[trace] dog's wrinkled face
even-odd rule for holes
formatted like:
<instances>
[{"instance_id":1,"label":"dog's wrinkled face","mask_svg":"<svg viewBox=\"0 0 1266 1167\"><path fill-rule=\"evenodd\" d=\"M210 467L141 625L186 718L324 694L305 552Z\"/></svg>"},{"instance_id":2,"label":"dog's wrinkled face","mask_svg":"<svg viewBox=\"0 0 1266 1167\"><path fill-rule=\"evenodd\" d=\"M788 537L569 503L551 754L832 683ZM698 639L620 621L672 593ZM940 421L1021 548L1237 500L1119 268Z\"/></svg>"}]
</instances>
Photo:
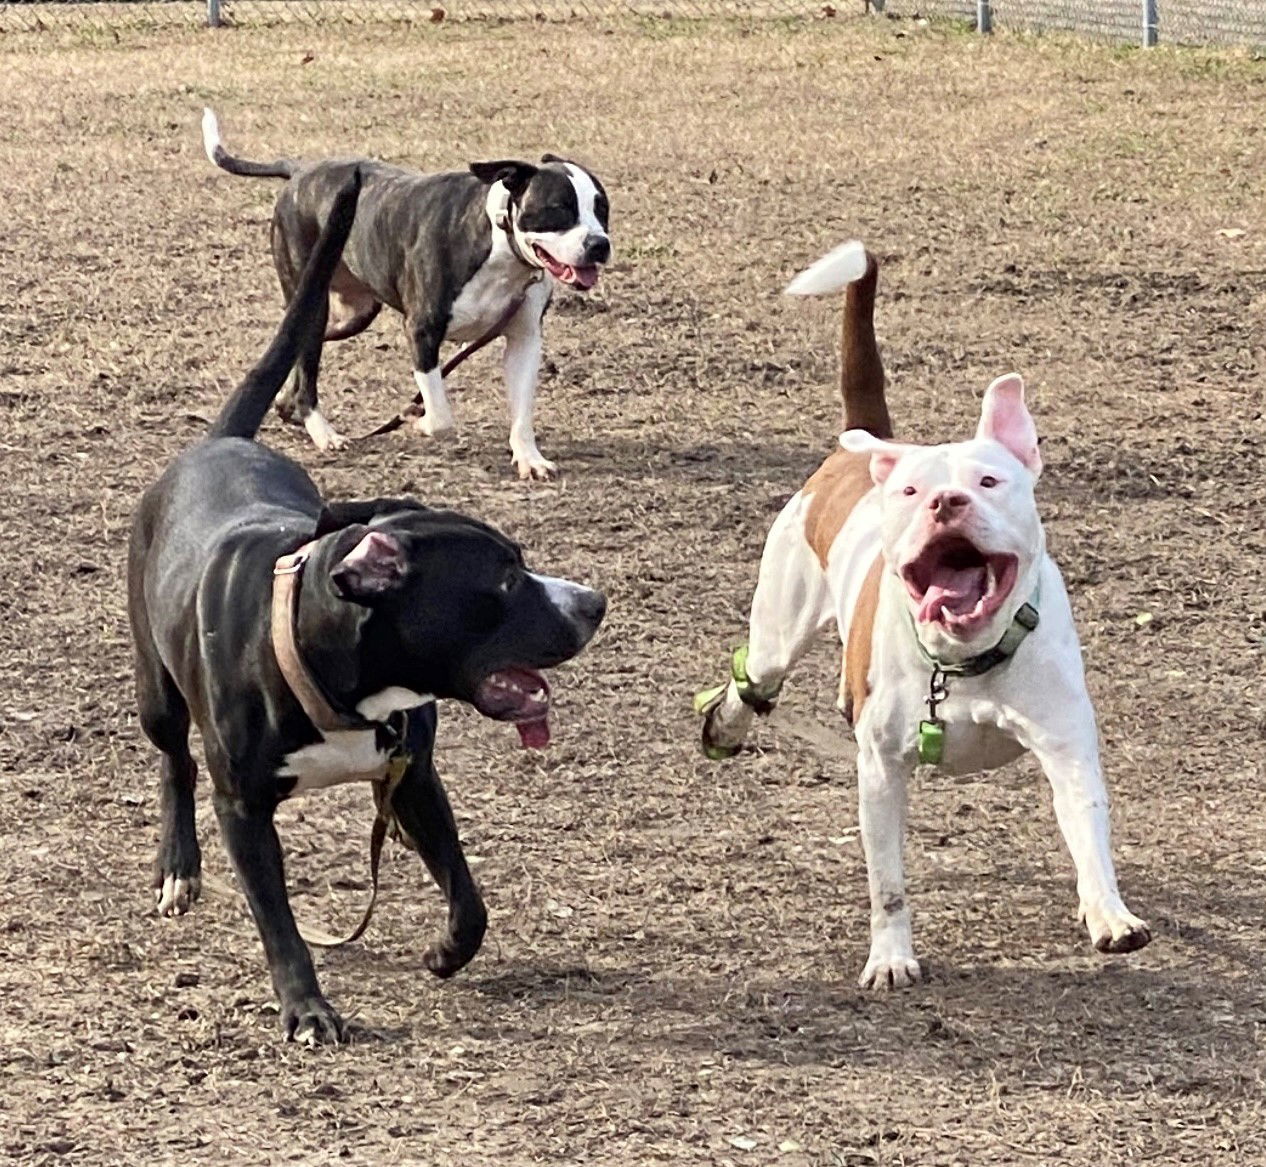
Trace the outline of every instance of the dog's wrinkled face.
<instances>
[{"instance_id":1,"label":"dog's wrinkled face","mask_svg":"<svg viewBox=\"0 0 1266 1167\"><path fill-rule=\"evenodd\" d=\"M520 245L538 261L554 278L583 292L597 284L601 268L612 257L609 233L609 204L605 190L596 176L578 164L547 154L538 167L524 162L471 163L471 170L484 181L505 183L515 209L513 223Z\"/></svg>"},{"instance_id":2,"label":"dog's wrinkled face","mask_svg":"<svg viewBox=\"0 0 1266 1167\"><path fill-rule=\"evenodd\" d=\"M385 514L340 536L352 546L330 568L330 581L338 598L368 609L362 637L366 666L375 670L374 687L399 686L420 693L466 701L488 717L515 723L525 746L544 746L549 740L550 687L539 671L559 664L578 654L596 632L607 608L603 594L569 581L540 576L526 570L519 546L489 526L453 513L417 509Z\"/></svg>"},{"instance_id":3,"label":"dog's wrinkled face","mask_svg":"<svg viewBox=\"0 0 1266 1167\"><path fill-rule=\"evenodd\" d=\"M1044 536L1032 489L1041 466L1034 423L1024 403L1022 379L1014 374L994 381L986 393L975 439L931 448L883 441L861 431L849 431L839 439L844 449L871 454L871 475L880 489L884 554L890 569L899 576L919 630L963 645L997 636L1028 597L1017 589L1017 582L1029 579L1044 550Z\"/></svg>"}]
</instances>

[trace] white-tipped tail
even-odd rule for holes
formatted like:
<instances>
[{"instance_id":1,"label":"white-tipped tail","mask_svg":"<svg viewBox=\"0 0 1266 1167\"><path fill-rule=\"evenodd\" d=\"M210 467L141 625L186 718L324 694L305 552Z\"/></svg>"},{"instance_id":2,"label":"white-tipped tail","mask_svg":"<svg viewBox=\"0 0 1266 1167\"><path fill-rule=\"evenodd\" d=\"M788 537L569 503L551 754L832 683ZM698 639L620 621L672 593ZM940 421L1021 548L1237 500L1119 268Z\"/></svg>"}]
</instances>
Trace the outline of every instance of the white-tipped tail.
<instances>
[{"instance_id":1,"label":"white-tipped tail","mask_svg":"<svg viewBox=\"0 0 1266 1167\"><path fill-rule=\"evenodd\" d=\"M865 248L861 242L854 240L838 246L795 277L785 288L785 295L816 295L834 292L862 278L866 271L867 263Z\"/></svg>"},{"instance_id":2,"label":"white-tipped tail","mask_svg":"<svg viewBox=\"0 0 1266 1167\"><path fill-rule=\"evenodd\" d=\"M217 117L210 107L204 107L202 119L202 131L204 147L208 159L215 165L220 165L216 154L222 150L222 145Z\"/></svg>"}]
</instances>

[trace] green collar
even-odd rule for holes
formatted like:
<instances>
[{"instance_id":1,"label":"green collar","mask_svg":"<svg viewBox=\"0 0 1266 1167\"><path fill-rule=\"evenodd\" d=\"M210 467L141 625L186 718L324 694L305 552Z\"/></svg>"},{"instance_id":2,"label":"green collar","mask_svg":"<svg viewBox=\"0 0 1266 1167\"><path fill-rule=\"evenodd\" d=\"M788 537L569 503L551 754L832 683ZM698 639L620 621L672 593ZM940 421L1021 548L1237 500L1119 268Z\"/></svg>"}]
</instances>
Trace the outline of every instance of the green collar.
<instances>
[{"instance_id":1,"label":"green collar","mask_svg":"<svg viewBox=\"0 0 1266 1167\"><path fill-rule=\"evenodd\" d=\"M1010 658L1017 650L1029 633L1036 629L1039 623L1038 603L1040 587L1035 587L1030 599L1019 608L1001 639L991 648L982 653L960 662L951 663L943 662L929 652L918 637L913 617L909 617L915 634L915 642L921 653L934 670L945 676L963 676L974 677L984 674Z\"/></svg>"}]
</instances>

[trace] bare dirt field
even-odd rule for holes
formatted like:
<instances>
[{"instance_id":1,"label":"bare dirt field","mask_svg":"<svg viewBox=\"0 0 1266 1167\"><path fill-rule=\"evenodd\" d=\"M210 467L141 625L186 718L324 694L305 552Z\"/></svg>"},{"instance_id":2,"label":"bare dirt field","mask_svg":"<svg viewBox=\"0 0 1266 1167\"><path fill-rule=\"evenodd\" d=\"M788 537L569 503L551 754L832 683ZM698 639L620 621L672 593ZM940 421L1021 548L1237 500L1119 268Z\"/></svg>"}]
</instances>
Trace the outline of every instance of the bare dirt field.
<instances>
[{"instance_id":1,"label":"bare dirt field","mask_svg":"<svg viewBox=\"0 0 1266 1167\"><path fill-rule=\"evenodd\" d=\"M843 19L795 27L517 25L172 34L0 42L0 662L0 1154L29 1163L347 1162L510 1167L532 1164L936 1165L1266 1162L1266 697L1266 419L1265 64L1230 55L1129 51ZM419 959L442 919L440 898L413 854L391 849L379 915L363 942L318 958L324 988L355 1025L350 1046L313 1051L281 1043L260 944L241 900L211 893L181 921L156 918L148 874L156 839L156 760L134 719L122 575L128 515L141 490L209 417L273 330L280 309L265 239L275 185L215 172L202 156L196 124L204 102L219 109L229 144L248 154L366 152L428 169L551 149L592 163L611 191L617 263L589 299L563 295L548 319L540 444L566 471L560 484L524 486L510 476L497 357L483 353L455 374L456 443L396 435L329 457L271 418L262 437L303 461L332 496L406 492L488 518L522 541L534 566L605 587L612 615L592 648L558 674L555 743L547 753L520 752L512 730L446 709L438 757L493 921L482 955L451 982L436 983ZM700 756L688 700L739 639L767 524L835 440L835 305L784 300L782 283L830 245L855 235L884 257L880 326L898 429L920 439L966 435L987 381L1013 367L1027 375L1047 466L1038 496L1078 614L1105 746L1122 891L1156 938L1129 958L1095 955L1078 925L1071 869L1034 764L960 781L922 774L913 791L908 853L917 942L931 982L903 995L868 995L854 987L868 944L853 768L832 702L837 649L823 642L749 752L719 765ZM324 921L351 919L365 895L369 793L348 787L281 808L296 909ZM323 396L335 425L354 433L390 414L413 390L398 321L385 315L366 336L327 350ZM208 874L228 879L203 783L199 821Z\"/></svg>"}]
</instances>

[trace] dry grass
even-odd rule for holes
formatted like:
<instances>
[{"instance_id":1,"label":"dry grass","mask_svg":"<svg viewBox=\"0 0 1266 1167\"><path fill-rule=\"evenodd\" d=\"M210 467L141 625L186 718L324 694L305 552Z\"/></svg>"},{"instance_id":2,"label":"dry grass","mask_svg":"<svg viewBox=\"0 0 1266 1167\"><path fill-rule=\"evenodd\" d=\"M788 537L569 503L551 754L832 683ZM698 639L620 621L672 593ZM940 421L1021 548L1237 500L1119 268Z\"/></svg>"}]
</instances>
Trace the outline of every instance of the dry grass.
<instances>
[{"instance_id":1,"label":"dry grass","mask_svg":"<svg viewBox=\"0 0 1266 1167\"><path fill-rule=\"evenodd\" d=\"M853 21L803 28L536 28L181 34L102 45L9 40L0 56L0 394L3 695L0 699L0 1086L6 1111L0 1148L27 1162L389 1162L516 1167L531 1163L804 1165L1266 1162L1263 1063L1266 867L1263 754L1266 240L1259 183L1266 108L1261 64L1208 54L1141 54ZM392 853L381 915L364 943L321 959L326 990L361 1026L351 1048L312 1053L279 1044L260 948L240 903L212 898L179 924L154 920L146 872L156 837L154 763L132 716L121 565L129 507L262 346L278 315L265 234L274 187L215 173L201 156L196 125L205 101L245 153L364 151L430 168L546 148L589 160L612 190L619 264L592 300L565 300L550 317L541 446L569 472L561 486L527 489L509 478L495 359L480 356L458 375L459 444L432 446L400 437L332 460L271 421L265 438L309 464L332 495L404 490L485 516L521 538L534 565L600 583L614 603L601 640L561 678L556 746L542 756L516 752L506 731L453 709L442 731L442 764L494 921L484 954L451 984L434 984L418 963L441 906L411 855ZM847 235L861 235L886 258L881 322L899 425L912 436L963 434L986 381L1014 366L1030 377L1048 467L1040 491L1051 539L1074 593L1105 742L1123 887L1157 940L1129 959L1096 957L1075 924L1072 878L1035 768L917 786L908 845L918 941L934 979L908 996L868 997L852 988L865 951L865 889L848 758L766 726L755 751L719 768L697 757L687 699L739 637L764 529L834 436L832 311L778 297L796 267ZM350 914L360 894L369 799L348 789L283 810L296 902L315 915ZM335 424L352 431L387 414L411 389L397 326L387 320L327 357L325 392ZM833 727L829 644L788 690L787 710ZM210 818L200 819L210 871L225 871Z\"/></svg>"}]
</instances>

